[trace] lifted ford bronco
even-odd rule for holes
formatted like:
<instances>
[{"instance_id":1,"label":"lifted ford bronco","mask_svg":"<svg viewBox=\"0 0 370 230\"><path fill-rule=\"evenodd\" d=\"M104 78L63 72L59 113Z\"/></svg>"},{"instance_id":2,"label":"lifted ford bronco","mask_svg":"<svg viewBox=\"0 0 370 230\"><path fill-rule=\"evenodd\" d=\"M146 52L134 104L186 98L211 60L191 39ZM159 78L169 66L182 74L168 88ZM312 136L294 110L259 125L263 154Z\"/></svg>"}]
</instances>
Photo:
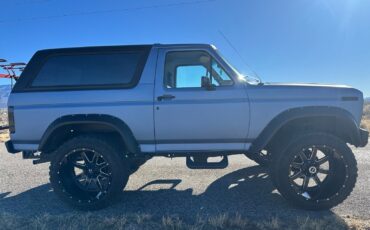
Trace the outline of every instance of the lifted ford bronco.
<instances>
[{"instance_id":1,"label":"lifted ford bronco","mask_svg":"<svg viewBox=\"0 0 370 230\"><path fill-rule=\"evenodd\" d=\"M61 199L74 206L83 209L97 209L107 206L124 188L130 175L150 158L158 156L173 157L186 157L188 167L194 169L225 168L228 164L228 154L243 154L269 169L272 181L282 196L295 205L305 209L328 209L342 202L353 190L357 176L356 160L348 144L358 147L366 146L368 139L368 132L359 128L363 105L363 94L358 90L345 86L302 84L269 84L248 80L224 60L214 46L201 44L167 45L151 45L94 47L39 50L32 58L11 92L8 105L11 140L6 143L7 149L10 153L22 152L24 158L35 158L34 163L50 162L50 181L55 192ZM208 157L223 156L220 162L208 162Z\"/></svg>"}]
</instances>

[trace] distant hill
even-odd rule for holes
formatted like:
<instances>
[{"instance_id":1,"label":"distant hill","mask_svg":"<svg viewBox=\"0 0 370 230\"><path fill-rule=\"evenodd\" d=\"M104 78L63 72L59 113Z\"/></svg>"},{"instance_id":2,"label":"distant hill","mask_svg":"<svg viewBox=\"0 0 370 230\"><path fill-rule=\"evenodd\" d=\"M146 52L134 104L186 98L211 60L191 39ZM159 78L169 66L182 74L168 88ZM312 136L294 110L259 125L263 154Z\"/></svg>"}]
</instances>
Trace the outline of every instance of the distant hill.
<instances>
[{"instance_id":1,"label":"distant hill","mask_svg":"<svg viewBox=\"0 0 370 230\"><path fill-rule=\"evenodd\" d=\"M370 97L368 97L364 99L366 101L364 102L369 102L370 104Z\"/></svg>"},{"instance_id":2,"label":"distant hill","mask_svg":"<svg viewBox=\"0 0 370 230\"><path fill-rule=\"evenodd\" d=\"M0 85L0 108L6 108L9 95L10 95L11 87L10 85Z\"/></svg>"}]
</instances>

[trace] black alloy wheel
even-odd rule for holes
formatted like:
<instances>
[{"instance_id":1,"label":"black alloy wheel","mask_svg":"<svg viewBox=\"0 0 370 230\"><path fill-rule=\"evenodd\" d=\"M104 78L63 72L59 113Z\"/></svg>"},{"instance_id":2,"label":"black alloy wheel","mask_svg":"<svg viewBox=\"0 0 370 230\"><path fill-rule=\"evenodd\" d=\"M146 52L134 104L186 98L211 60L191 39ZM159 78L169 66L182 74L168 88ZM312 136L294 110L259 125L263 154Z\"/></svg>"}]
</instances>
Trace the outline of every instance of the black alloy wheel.
<instances>
[{"instance_id":1,"label":"black alloy wheel","mask_svg":"<svg viewBox=\"0 0 370 230\"><path fill-rule=\"evenodd\" d=\"M76 149L66 155L61 163L59 173L61 175L60 182L65 184L65 191L74 195L73 197L79 201L77 202L93 202L102 198L106 195L112 180L111 169L109 165L105 160L103 156L94 150L82 148L83 149ZM69 183L73 181L75 183Z\"/></svg>"},{"instance_id":2,"label":"black alloy wheel","mask_svg":"<svg viewBox=\"0 0 370 230\"><path fill-rule=\"evenodd\" d=\"M114 144L100 137L86 135L73 138L58 148L52 159L50 169L50 180L53 188L56 193L62 200L75 207L87 210L93 210L102 208L110 204L123 190L128 180L130 173L130 168L127 162L124 160L123 155L118 149L114 148Z\"/></svg>"},{"instance_id":3,"label":"black alloy wheel","mask_svg":"<svg viewBox=\"0 0 370 230\"><path fill-rule=\"evenodd\" d=\"M328 134L314 133L300 136L291 141L286 150L282 151L272 158L270 173L272 174L273 180L279 192L289 201L294 205L305 209L316 210L328 209L337 205L347 198L352 191L355 185L357 177L357 164L351 149L339 138Z\"/></svg>"}]
</instances>

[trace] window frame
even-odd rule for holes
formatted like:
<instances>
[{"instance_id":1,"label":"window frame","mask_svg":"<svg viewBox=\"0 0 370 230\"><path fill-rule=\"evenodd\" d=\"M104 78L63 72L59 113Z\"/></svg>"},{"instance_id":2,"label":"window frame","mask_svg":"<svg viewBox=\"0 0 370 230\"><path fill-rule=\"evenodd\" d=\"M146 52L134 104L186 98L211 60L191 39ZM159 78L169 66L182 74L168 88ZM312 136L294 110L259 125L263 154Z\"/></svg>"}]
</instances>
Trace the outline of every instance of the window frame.
<instances>
[{"instance_id":1,"label":"window frame","mask_svg":"<svg viewBox=\"0 0 370 230\"><path fill-rule=\"evenodd\" d=\"M140 80L151 49L149 46L140 46L136 47L126 46L120 47L103 47L81 48L59 49L54 52L51 50L40 51L36 53L22 74L20 80L15 85L13 89L13 93L22 92L37 92L60 91L94 90L115 89L130 89L136 87ZM90 55L97 55L104 54L102 55L117 54L126 54L129 53L140 53L141 55L137 64L135 72L130 82L128 83L109 84L75 85L47 86L32 86L33 82L36 78L45 64L50 58L58 56L67 56Z\"/></svg>"},{"instance_id":2,"label":"window frame","mask_svg":"<svg viewBox=\"0 0 370 230\"><path fill-rule=\"evenodd\" d=\"M207 50L205 49L180 49L182 50L176 49L172 49L174 50L169 50L165 52L164 59L164 65L163 70L167 69L166 68L166 62L168 54L172 53L189 52L203 52L209 56L210 56L211 60L215 60L222 68L225 71L232 82L232 84L228 85L223 85L215 86L216 89L223 88L227 88L234 87L235 85L235 80L232 76L220 62L214 55ZM167 88L166 86L165 75L165 71L163 71L163 76L162 85L163 89L167 91L176 90L180 90L184 91L189 90L200 90L204 91L205 89L201 87L192 87L172 88ZM176 71L179 66L189 66L187 65L176 65L175 69L175 73L176 75ZM212 68L211 63L210 61L210 65L209 68ZM212 75L211 71L209 75Z\"/></svg>"}]
</instances>

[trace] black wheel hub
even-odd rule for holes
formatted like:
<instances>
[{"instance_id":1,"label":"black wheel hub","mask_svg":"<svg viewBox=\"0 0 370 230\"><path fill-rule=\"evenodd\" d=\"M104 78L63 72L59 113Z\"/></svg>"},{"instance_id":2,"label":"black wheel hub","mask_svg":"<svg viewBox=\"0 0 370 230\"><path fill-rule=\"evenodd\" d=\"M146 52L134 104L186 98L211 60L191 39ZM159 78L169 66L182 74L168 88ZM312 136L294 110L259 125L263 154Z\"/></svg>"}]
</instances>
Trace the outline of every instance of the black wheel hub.
<instances>
[{"instance_id":1,"label":"black wheel hub","mask_svg":"<svg viewBox=\"0 0 370 230\"><path fill-rule=\"evenodd\" d=\"M300 170L302 170L305 176L313 177L314 176L318 173L318 168L321 166L316 163L317 162L310 160L306 160L308 161L304 161L302 166L301 166Z\"/></svg>"},{"instance_id":2,"label":"black wheel hub","mask_svg":"<svg viewBox=\"0 0 370 230\"><path fill-rule=\"evenodd\" d=\"M308 171L309 175L312 176L317 174L317 168L316 167L312 165L312 166L309 167L307 171ZM306 174L307 176L307 173Z\"/></svg>"},{"instance_id":3,"label":"black wheel hub","mask_svg":"<svg viewBox=\"0 0 370 230\"><path fill-rule=\"evenodd\" d=\"M303 149L298 153L297 153L290 165L290 171L289 176L290 182L295 189L298 194L303 196L307 199L316 199L323 195L323 191L326 189L327 183L332 175L334 170L332 166L333 162L333 158L334 150L326 146L313 146Z\"/></svg>"},{"instance_id":4,"label":"black wheel hub","mask_svg":"<svg viewBox=\"0 0 370 230\"><path fill-rule=\"evenodd\" d=\"M87 164L85 169L83 171L87 177L92 178L90 179L96 178L97 178L97 177L100 173L100 168L98 166L91 164Z\"/></svg>"},{"instance_id":5,"label":"black wheel hub","mask_svg":"<svg viewBox=\"0 0 370 230\"><path fill-rule=\"evenodd\" d=\"M75 199L79 202L92 202L103 198L108 191L112 180L111 169L108 163L100 153L90 149L76 149L66 155L61 163L59 172L60 176L60 184L64 187L63 191L67 193L71 199Z\"/></svg>"}]
</instances>

